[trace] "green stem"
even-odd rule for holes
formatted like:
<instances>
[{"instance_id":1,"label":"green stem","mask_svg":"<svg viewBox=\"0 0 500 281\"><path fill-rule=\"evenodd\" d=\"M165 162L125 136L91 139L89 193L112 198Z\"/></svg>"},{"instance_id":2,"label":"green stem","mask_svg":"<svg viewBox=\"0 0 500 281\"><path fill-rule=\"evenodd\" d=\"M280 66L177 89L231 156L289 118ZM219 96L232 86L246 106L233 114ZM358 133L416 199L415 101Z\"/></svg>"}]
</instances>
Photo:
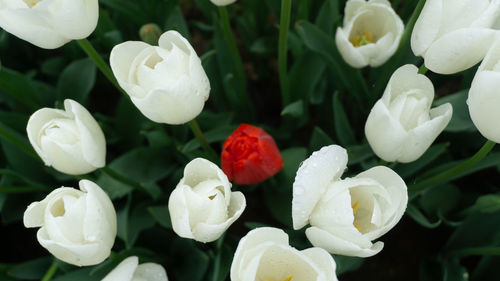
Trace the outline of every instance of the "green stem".
<instances>
[{"instance_id":1,"label":"green stem","mask_svg":"<svg viewBox=\"0 0 500 281\"><path fill-rule=\"evenodd\" d=\"M408 190L412 192L420 192L428 187L438 183L444 182L458 174L463 172L467 170L475 165L479 162L492 150L495 145L495 143L489 140L488 140L477 153L470 158L464 161L460 164L454 167L440 173L432 177L415 184L408 187Z\"/></svg>"},{"instance_id":2,"label":"green stem","mask_svg":"<svg viewBox=\"0 0 500 281\"><path fill-rule=\"evenodd\" d=\"M309 16L309 0L301 0L300 7L301 7L300 12L299 18L302 20L308 20Z\"/></svg>"},{"instance_id":3,"label":"green stem","mask_svg":"<svg viewBox=\"0 0 500 281\"><path fill-rule=\"evenodd\" d=\"M488 256L492 255L499 256L500 254L500 247L474 247L472 248L467 248L451 251L446 255L450 256L459 257L475 255L488 255Z\"/></svg>"},{"instance_id":4,"label":"green stem","mask_svg":"<svg viewBox=\"0 0 500 281\"><path fill-rule=\"evenodd\" d=\"M54 260L53 262L41 280L42 281L50 281L55 274L58 268L58 264L57 260Z\"/></svg>"},{"instance_id":5,"label":"green stem","mask_svg":"<svg viewBox=\"0 0 500 281\"><path fill-rule=\"evenodd\" d=\"M128 98L129 97L125 92L120 86L108 64L104 61L89 41L85 37L85 39L76 40L82 49L95 64L98 68L113 85L123 94Z\"/></svg>"},{"instance_id":6,"label":"green stem","mask_svg":"<svg viewBox=\"0 0 500 281\"><path fill-rule=\"evenodd\" d=\"M232 31L228 14L227 10L225 6L220 6L218 7L222 25L225 38L229 48L232 59L235 64L238 77L244 86L243 88L246 92L246 77L242 60L236 44L235 38Z\"/></svg>"},{"instance_id":7,"label":"green stem","mask_svg":"<svg viewBox=\"0 0 500 281\"><path fill-rule=\"evenodd\" d=\"M418 72L420 74L424 75L428 70L425 65L426 64L422 64L419 69Z\"/></svg>"},{"instance_id":8,"label":"green stem","mask_svg":"<svg viewBox=\"0 0 500 281\"><path fill-rule=\"evenodd\" d=\"M282 106L284 107L290 103L290 97L288 81L287 74L288 73L287 64L288 46L287 46L291 12L292 0L282 0L280 21L279 36L278 52L279 74L280 83L282 94Z\"/></svg>"},{"instance_id":9,"label":"green stem","mask_svg":"<svg viewBox=\"0 0 500 281\"><path fill-rule=\"evenodd\" d=\"M195 119L194 119L189 122L189 125L193 133L198 140L200 144L203 148L210 156L214 161L218 159L218 155L209 144L204 135L198 123Z\"/></svg>"}]
</instances>

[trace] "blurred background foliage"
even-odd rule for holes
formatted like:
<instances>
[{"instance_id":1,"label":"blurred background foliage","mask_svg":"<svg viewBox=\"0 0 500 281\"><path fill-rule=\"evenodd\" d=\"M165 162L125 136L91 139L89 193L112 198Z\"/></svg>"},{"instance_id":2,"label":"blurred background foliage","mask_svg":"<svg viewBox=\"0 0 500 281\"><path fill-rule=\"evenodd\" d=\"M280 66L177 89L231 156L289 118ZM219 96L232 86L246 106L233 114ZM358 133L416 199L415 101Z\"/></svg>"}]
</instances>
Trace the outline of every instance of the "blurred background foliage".
<instances>
[{"instance_id":1,"label":"blurred background foliage","mask_svg":"<svg viewBox=\"0 0 500 281\"><path fill-rule=\"evenodd\" d=\"M89 39L106 61L113 46L127 40L140 40L138 31L144 24L155 23L165 31L175 29L188 38L198 53L211 82L212 92L204 110L197 120L213 148L219 153L225 138L242 122L261 126L275 138L284 158L285 166L279 174L258 186L232 187L245 193L248 205L242 216L218 242L203 244L180 238L172 231L167 206L168 196L182 176L184 165L196 157L207 157L187 126L170 126L153 123L147 119L105 79L74 41L56 50L39 49L0 30L0 145L0 280L40 280L54 259L36 242L36 229L24 229L21 216L29 203L41 199L53 189L62 186L76 186L79 179L86 178L97 182L111 197L118 213L118 235L111 257L101 265L79 268L60 262L54 281L99 280L128 255L138 255L142 262L151 261L163 264L171 281L229 280L229 270L238 240L250 229L265 225L283 228L290 236L292 245L300 249L311 246L302 231L293 231L291 225L291 205L292 185L298 165L312 152L325 145L338 144L347 148L349 155L348 177L380 163L364 138L364 123L373 104L381 96L390 76L395 69L406 63L421 64L421 59L414 57L409 47L409 29L395 57L379 68L356 70L344 63L335 47L334 34L342 19L345 0L294 0L288 44L288 77L291 102L282 107L278 70L277 53L281 2L277 0L240 0L227 8L243 64L243 73L232 59L218 9L207 0L100 0L99 24ZM454 108L453 118L446 130L420 159L410 164L389 163L405 180L410 189L410 201L405 218L383 238L386 247L377 256L365 259L335 256L339 280L414 280L477 281L500 280L500 205L499 184L500 152L494 151L474 167L443 183L425 186L417 192L411 186L454 165L474 154L485 141L472 124L465 103L469 87L476 68L450 76L427 74L436 87L436 105L451 101ZM74 99L89 109L104 131L107 142L107 168L81 177L68 176L44 166L27 141L25 129L29 116L41 107L61 107L65 98ZM411 22L417 0L393 0L392 5L405 23Z\"/></svg>"}]
</instances>

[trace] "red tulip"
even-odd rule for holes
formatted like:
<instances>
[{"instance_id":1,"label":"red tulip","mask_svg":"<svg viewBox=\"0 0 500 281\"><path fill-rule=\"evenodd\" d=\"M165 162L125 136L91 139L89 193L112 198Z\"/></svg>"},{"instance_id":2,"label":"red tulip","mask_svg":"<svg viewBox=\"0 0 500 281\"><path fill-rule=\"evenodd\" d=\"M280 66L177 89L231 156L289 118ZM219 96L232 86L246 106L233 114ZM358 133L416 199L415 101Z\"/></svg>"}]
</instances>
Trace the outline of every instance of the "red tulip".
<instances>
[{"instance_id":1,"label":"red tulip","mask_svg":"<svg viewBox=\"0 0 500 281\"><path fill-rule=\"evenodd\" d=\"M278 148L274 140L270 135L260 128L245 124L241 124L225 141L221 157L221 162L222 169L229 179L240 185L247 185L259 183L274 175L282 169L283 161Z\"/></svg>"}]
</instances>

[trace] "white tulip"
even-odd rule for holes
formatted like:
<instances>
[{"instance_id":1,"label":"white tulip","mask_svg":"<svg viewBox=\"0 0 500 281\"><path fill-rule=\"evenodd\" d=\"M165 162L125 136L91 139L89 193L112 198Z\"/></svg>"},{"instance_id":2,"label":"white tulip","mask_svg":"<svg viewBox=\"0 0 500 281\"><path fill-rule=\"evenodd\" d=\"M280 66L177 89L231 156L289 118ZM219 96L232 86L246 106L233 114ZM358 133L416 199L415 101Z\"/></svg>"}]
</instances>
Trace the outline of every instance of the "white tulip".
<instances>
[{"instance_id":1,"label":"white tulip","mask_svg":"<svg viewBox=\"0 0 500 281\"><path fill-rule=\"evenodd\" d=\"M145 263L139 265L137 256L133 256L125 259L109 273L100 281L168 281L165 269L161 265L154 263Z\"/></svg>"},{"instance_id":2,"label":"white tulip","mask_svg":"<svg viewBox=\"0 0 500 281\"><path fill-rule=\"evenodd\" d=\"M132 101L143 114L154 122L172 124L183 124L193 119L202 111L205 101L209 98L210 86L209 81L202 66L201 61L193 48L186 39L176 31L166 31L159 39L159 46L152 46L146 43L138 41L127 41L116 46L111 50L110 61L111 67L120 85L130 97Z\"/></svg>"},{"instance_id":3,"label":"white tulip","mask_svg":"<svg viewBox=\"0 0 500 281\"><path fill-rule=\"evenodd\" d=\"M399 44L404 29L404 25L402 21L392 8L390 2L386 0L370 0L367 2L364 0L350 0L346 2L345 13L342 27L337 28L335 40L338 49L344 60L353 67L360 68L367 66L376 67L381 65L387 61L395 52Z\"/></svg>"},{"instance_id":4,"label":"white tulip","mask_svg":"<svg viewBox=\"0 0 500 281\"><path fill-rule=\"evenodd\" d=\"M62 187L54 190L41 201L30 204L24 214L24 225L29 228L40 227L37 233L38 242L57 258L65 262L79 266L83 266L99 264L109 256L117 233L117 218L112 202L104 191L96 184L87 180L81 180L79 184L80 190L67 187Z\"/></svg>"},{"instance_id":5,"label":"white tulip","mask_svg":"<svg viewBox=\"0 0 500 281\"><path fill-rule=\"evenodd\" d=\"M288 236L285 232L276 228L265 227L252 230L244 237L240 240L232 262L230 275L231 281L250 281L248 280L281 281L308 280L309 281L338 281L335 273L336 265L331 255L324 250L319 248L311 248L300 251L290 246Z\"/></svg>"},{"instance_id":6,"label":"white tulip","mask_svg":"<svg viewBox=\"0 0 500 281\"><path fill-rule=\"evenodd\" d=\"M219 6L226 6L231 4L237 1L235 0L210 0L214 5Z\"/></svg>"},{"instance_id":7,"label":"white tulip","mask_svg":"<svg viewBox=\"0 0 500 281\"><path fill-rule=\"evenodd\" d=\"M184 176L180 181L170 196L168 206L172 223L173 230L180 236L186 238L190 238L204 243L213 241L219 238L235 220L239 218L246 206L246 201L244 195L240 192L231 192L231 185L227 177L219 167L211 162L202 158L197 158L188 163L184 170Z\"/></svg>"},{"instance_id":8,"label":"white tulip","mask_svg":"<svg viewBox=\"0 0 500 281\"><path fill-rule=\"evenodd\" d=\"M97 24L99 8L98 7L98 0L0 0L0 27L10 33L41 48L52 49L57 48L74 39L82 39L88 37L94 30Z\"/></svg>"},{"instance_id":9,"label":"white tulip","mask_svg":"<svg viewBox=\"0 0 500 281\"><path fill-rule=\"evenodd\" d=\"M500 120L500 94L498 91L500 88L500 41L496 41L479 67L472 83L467 101L470 115L473 122L479 131L484 137L497 143L500 143L500 128L497 122Z\"/></svg>"},{"instance_id":10,"label":"white tulip","mask_svg":"<svg viewBox=\"0 0 500 281\"><path fill-rule=\"evenodd\" d=\"M449 103L430 109L434 98L434 88L432 82L425 76L418 73L418 69L413 65L408 64L401 67L394 72L381 99L372 108L365 125L365 134L370 145L378 157L386 161L396 161L404 163L415 161L426 151L451 120L453 108Z\"/></svg>"},{"instance_id":11,"label":"white tulip","mask_svg":"<svg viewBox=\"0 0 500 281\"><path fill-rule=\"evenodd\" d=\"M351 256L368 257L376 254L383 249L383 242L372 243L372 241L380 237L394 227L404 214L408 200L406 184L394 171L384 166L377 166L359 174L353 178L339 179L347 166L347 153L345 149L336 145L331 145L313 153L309 158L305 160L298 170L293 187L292 215L294 229L300 229L308 224L312 225L305 231L309 240L314 246L322 248L331 253Z\"/></svg>"},{"instance_id":12,"label":"white tulip","mask_svg":"<svg viewBox=\"0 0 500 281\"><path fill-rule=\"evenodd\" d=\"M427 68L434 72L442 74L450 74L462 71L471 67L483 59L487 51L498 36L496 31L491 29L500 15L500 0L427 0L415 24L411 38L411 47L415 55L423 57Z\"/></svg>"},{"instance_id":13,"label":"white tulip","mask_svg":"<svg viewBox=\"0 0 500 281\"><path fill-rule=\"evenodd\" d=\"M27 134L30 142L34 149L47 166L51 166L55 169L63 173L74 175L85 174L105 166L106 144L103 132L96 121L84 107L75 101L68 99L64 101L65 110L54 109L50 108L42 108L31 115L27 125Z\"/></svg>"}]
</instances>

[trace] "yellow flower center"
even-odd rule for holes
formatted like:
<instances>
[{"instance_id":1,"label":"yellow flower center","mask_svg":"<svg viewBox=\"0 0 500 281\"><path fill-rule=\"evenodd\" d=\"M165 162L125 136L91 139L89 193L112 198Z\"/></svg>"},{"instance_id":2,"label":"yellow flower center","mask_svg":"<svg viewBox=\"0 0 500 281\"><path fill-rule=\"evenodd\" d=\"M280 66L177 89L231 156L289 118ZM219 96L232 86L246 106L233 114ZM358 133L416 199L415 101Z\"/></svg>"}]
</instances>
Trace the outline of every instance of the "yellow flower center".
<instances>
[{"instance_id":1,"label":"yellow flower center","mask_svg":"<svg viewBox=\"0 0 500 281\"><path fill-rule=\"evenodd\" d=\"M372 43L374 43L373 34L370 32L364 29L363 29L360 35L357 35L355 36L350 40L354 47L358 47L366 45Z\"/></svg>"},{"instance_id":2,"label":"yellow flower center","mask_svg":"<svg viewBox=\"0 0 500 281\"><path fill-rule=\"evenodd\" d=\"M38 2L42 1L40 0L24 0L24 2L29 6L27 7L31 8L38 4Z\"/></svg>"},{"instance_id":3,"label":"yellow flower center","mask_svg":"<svg viewBox=\"0 0 500 281\"><path fill-rule=\"evenodd\" d=\"M352 206L353 211L353 215L355 216L358 210L359 206L359 201L356 201ZM358 225L354 224L354 226L358 231L362 228Z\"/></svg>"},{"instance_id":4,"label":"yellow flower center","mask_svg":"<svg viewBox=\"0 0 500 281\"><path fill-rule=\"evenodd\" d=\"M291 281L293 277L293 275L291 274L289 275L282 280L283 281ZM269 281L271 280L267 280L265 281Z\"/></svg>"}]
</instances>

